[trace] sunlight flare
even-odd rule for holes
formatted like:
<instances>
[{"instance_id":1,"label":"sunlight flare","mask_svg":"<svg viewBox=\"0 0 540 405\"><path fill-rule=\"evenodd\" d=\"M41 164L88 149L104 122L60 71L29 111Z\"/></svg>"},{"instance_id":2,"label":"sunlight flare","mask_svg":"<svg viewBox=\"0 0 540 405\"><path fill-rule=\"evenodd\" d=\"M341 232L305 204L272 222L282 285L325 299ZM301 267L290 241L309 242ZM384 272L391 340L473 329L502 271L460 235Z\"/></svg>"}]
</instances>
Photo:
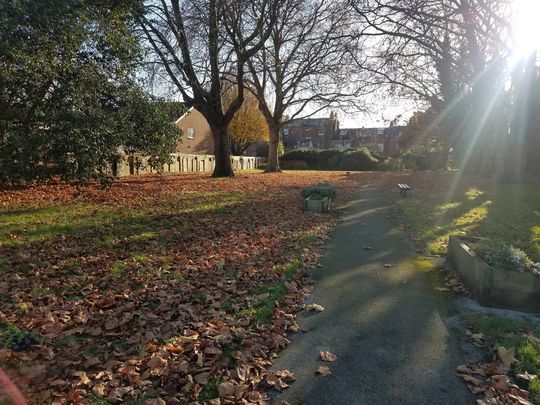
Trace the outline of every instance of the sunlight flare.
<instances>
[{"instance_id":1,"label":"sunlight flare","mask_svg":"<svg viewBox=\"0 0 540 405\"><path fill-rule=\"evenodd\" d=\"M538 17L540 14L540 1L536 0L514 0L514 16L512 24L513 28L513 47L512 58L514 62L528 56L535 51L540 50L540 25L538 22Z\"/></svg>"}]
</instances>

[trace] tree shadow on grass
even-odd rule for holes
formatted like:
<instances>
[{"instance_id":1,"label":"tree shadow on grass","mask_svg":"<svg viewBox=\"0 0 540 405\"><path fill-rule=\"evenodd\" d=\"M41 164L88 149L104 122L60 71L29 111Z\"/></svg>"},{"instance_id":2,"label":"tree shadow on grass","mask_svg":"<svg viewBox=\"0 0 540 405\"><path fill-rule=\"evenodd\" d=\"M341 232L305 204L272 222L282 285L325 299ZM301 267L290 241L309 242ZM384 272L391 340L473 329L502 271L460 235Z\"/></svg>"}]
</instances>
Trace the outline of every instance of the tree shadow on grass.
<instances>
[{"instance_id":1,"label":"tree shadow on grass","mask_svg":"<svg viewBox=\"0 0 540 405\"><path fill-rule=\"evenodd\" d=\"M406 211L421 239L428 245L428 249L433 253L444 254L446 247L448 234L465 234L499 240L507 244L511 244L526 251L535 260L540 260L540 246L535 241L534 225L540 222L534 211L540 198L540 188L532 184L490 184L480 187L465 187L459 188L449 197L442 193L426 192L403 203Z\"/></svg>"},{"instance_id":2,"label":"tree shadow on grass","mask_svg":"<svg viewBox=\"0 0 540 405\"><path fill-rule=\"evenodd\" d=\"M319 220L301 211L301 202L291 204L290 192L285 191L266 199L256 198L242 199L240 195L199 195L188 203L173 199L164 201L159 207L154 206L137 209L109 207L98 209L85 205L82 211L62 212L62 206L55 208L64 223L58 224L53 216L43 223L43 216L50 208L34 208L24 212L31 220L10 223L7 232L18 235L22 240L17 239L0 247L2 259L1 270L22 276L22 280L12 282L12 289L26 291L36 286L44 286L44 291L34 290L35 295L54 295L61 299L67 297L75 301L89 284L103 291L117 283L124 283L133 288L143 286L149 277L170 279L185 277L187 272L220 270L234 272L238 269L264 267L268 263L285 264L302 234L308 234L316 228ZM226 258L226 270L219 263ZM267 277L263 275L259 277L264 281ZM63 281L51 283L54 279Z\"/></svg>"}]
</instances>

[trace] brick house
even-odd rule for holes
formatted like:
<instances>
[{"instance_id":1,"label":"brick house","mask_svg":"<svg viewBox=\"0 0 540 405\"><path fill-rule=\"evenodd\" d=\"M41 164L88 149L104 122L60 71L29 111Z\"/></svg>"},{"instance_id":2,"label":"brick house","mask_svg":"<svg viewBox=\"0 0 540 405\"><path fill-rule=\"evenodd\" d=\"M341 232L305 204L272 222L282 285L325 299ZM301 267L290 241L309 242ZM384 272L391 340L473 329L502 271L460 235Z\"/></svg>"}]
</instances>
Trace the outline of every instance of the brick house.
<instances>
[{"instance_id":1,"label":"brick house","mask_svg":"<svg viewBox=\"0 0 540 405\"><path fill-rule=\"evenodd\" d=\"M215 162L214 159L213 140L210 128L205 118L196 108L191 108L174 122L182 130L183 134L181 141L178 142L176 149L171 155L174 160L170 163L164 165L162 173L199 172L208 172L213 170ZM123 156L120 162L115 164L112 170L117 176L151 173L156 172L147 163L147 157L131 157ZM235 170L259 168L264 163L265 159L253 156L231 156L231 161L232 165Z\"/></svg>"},{"instance_id":2,"label":"brick house","mask_svg":"<svg viewBox=\"0 0 540 405\"><path fill-rule=\"evenodd\" d=\"M317 150L330 149L331 145L332 139L339 130L339 122L336 113L331 112L329 118L315 118L295 119L284 125L282 129L282 137L286 151L298 149L303 150Z\"/></svg>"},{"instance_id":3,"label":"brick house","mask_svg":"<svg viewBox=\"0 0 540 405\"><path fill-rule=\"evenodd\" d=\"M186 154L199 154L208 155L213 154L213 140L211 131L207 121L199 111L192 107L184 114L176 120L175 124L182 130L183 134L182 140L178 143L176 151L177 153Z\"/></svg>"},{"instance_id":4,"label":"brick house","mask_svg":"<svg viewBox=\"0 0 540 405\"><path fill-rule=\"evenodd\" d=\"M331 149L335 149L343 151L352 148L357 148L366 147L372 151L385 156L394 157L399 156L398 138L404 127L396 127L387 128L380 127L366 128L347 128L341 129L336 133L331 142Z\"/></svg>"}]
</instances>

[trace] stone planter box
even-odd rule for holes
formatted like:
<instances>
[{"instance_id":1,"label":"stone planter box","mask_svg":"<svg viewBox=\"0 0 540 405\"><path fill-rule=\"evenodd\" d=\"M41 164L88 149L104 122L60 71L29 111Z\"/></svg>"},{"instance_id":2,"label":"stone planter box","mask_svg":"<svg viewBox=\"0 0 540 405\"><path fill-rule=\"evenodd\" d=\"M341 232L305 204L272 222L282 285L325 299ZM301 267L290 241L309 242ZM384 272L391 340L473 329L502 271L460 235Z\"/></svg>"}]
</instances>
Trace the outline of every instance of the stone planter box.
<instances>
[{"instance_id":1,"label":"stone planter box","mask_svg":"<svg viewBox=\"0 0 540 405\"><path fill-rule=\"evenodd\" d=\"M328 211L330 207L330 200L327 196L323 199L312 199L308 197L308 198L305 199L305 210L316 213L324 213Z\"/></svg>"},{"instance_id":2,"label":"stone planter box","mask_svg":"<svg viewBox=\"0 0 540 405\"><path fill-rule=\"evenodd\" d=\"M460 275L463 281L474 294L482 305L508 308L535 312L540 310L540 275L529 273L524 273L495 269L491 267L480 259L472 252L466 242L475 239L450 236L448 248L448 257L449 261Z\"/></svg>"}]
</instances>

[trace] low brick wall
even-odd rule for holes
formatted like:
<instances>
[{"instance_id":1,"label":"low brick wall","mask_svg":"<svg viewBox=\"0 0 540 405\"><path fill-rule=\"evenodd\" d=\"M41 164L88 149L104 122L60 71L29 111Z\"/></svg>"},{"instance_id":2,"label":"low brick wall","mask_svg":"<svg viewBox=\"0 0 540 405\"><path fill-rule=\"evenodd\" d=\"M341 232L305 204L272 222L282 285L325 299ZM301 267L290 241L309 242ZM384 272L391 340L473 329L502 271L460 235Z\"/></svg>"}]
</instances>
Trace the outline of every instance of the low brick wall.
<instances>
[{"instance_id":1,"label":"low brick wall","mask_svg":"<svg viewBox=\"0 0 540 405\"><path fill-rule=\"evenodd\" d=\"M178 173L201 172L211 172L214 168L215 161L213 155L188 154L172 154L173 162L169 164L165 164L161 173ZM128 157L122 157L116 168L116 175L122 177L137 174L155 173L159 171L153 169L147 164L148 158L142 157L130 160ZM260 168L267 160L261 157L245 156L232 156L231 161L234 170L250 170Z\"/></svg>"},{"instance_id":2,"label":"low brick wall","mask_svg":"<svg viewBox=\"0 0 540 405\"><path fill-rule=\"evenodd\" d=\"M450 236L448 250L448 258L450 262L460 275L464 282L471 290L482 305L509 308L535 312L540 310L540 275L494 269L478 258L474 254L467 245L465 240L457 236Z\"/></svg>"}]
</instances>

